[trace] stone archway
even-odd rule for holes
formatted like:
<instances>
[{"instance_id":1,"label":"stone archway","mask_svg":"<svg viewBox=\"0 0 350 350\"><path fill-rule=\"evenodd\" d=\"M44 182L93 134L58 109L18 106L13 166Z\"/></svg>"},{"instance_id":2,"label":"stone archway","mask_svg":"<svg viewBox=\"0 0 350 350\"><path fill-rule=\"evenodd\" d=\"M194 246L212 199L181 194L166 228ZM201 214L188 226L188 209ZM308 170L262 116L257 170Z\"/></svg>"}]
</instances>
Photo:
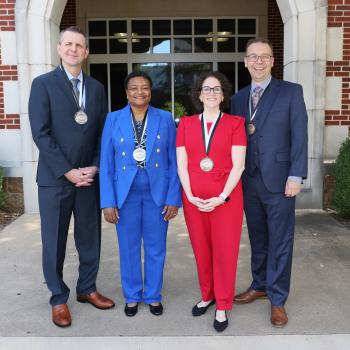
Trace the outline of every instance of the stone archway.
<instances>
[{"instance_id":1,"label":"stone archway","mask_svg":"<svg viewBox=\"0 0 350 350\"><path fill-rule=\"evenodd\" d=\"M284 24L284 79L303 84L309 119L309 177L304 186L305 190L299 198L298 203L299 207L308 208L322 208L323 176L322 177L325 95L326 34L327 24L327 0L277 0ZM59 63L56 53L56 45L58 37L60 22L67 0L16 0L16 33L21 112L20 110L22 150L22 162L25 212L38 212L36 183L35 183L38 152L32 141L28 117L27 103L32 79L36 76L46 72Z\"/></svg>"}]
</instances>

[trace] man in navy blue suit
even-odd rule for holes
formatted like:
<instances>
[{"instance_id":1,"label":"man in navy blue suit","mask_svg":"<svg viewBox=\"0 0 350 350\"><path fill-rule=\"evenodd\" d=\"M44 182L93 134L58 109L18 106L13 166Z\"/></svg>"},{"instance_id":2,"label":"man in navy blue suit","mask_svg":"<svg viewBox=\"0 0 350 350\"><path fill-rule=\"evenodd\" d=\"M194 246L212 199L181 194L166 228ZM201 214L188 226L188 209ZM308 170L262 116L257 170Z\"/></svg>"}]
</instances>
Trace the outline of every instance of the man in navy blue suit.
<instances>
[{"instance_id":1,"label":"man in navy blue suit","mask_svg":"<svg viewBox=\"0 0 350 350\"><path fill-rule=\"evenodd\" d=\"M33 138L39 150L37 178L43 252L43 271L47 285L52 294L50 301L52 308L52 321L59 327L71 326L71 316L67 305L69 290L63 279L63 270L69 225L72 213L74 217L74 238L79 257L79 276L76 288L78 302L89 303L100 309L108 309L114 307L114 302L96 291L96 279L99 265L101 236L101 222L98 197L99 189L97 177L101 133L107 111L107 106L104 88L100 83L82 72L82 65L89 52L86 37L77 27L70 27L60 33L60 41L57 48L62 63L56 69L33 80L29 102L29 116Z\"/></svg>"},{"instance_id":2,"label":"man in navy blue suit","mask_svg":"<svg viewBox=\"0 0 350 350\"><path fill-rule=\"evenodd\" d=\"M245 116L248 141L246 168L243 178L244 205L251 247L251 266L253 281L248 290L234 297L237 304L246 304L261 298L268 298L271 303L271 324L276 327L282 327L287 324L288 318L284 307L290 288L295 219L295 197L300 192L302 181L307 175L307 115L301 85L289 82L275 79L270 75L274 63L273 50L270 42L260 37L249 41L246 47L245 64L252 78L251 84L238 92L231 100L231 114Z\"/></svg>"}]
</instances>

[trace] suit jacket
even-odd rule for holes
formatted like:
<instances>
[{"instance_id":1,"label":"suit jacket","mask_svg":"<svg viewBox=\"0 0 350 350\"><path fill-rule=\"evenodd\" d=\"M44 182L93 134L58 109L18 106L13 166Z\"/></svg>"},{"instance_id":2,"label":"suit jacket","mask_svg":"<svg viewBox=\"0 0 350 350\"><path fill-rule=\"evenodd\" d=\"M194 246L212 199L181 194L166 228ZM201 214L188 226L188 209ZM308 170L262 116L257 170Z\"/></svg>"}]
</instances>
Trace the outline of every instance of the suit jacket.
<instances>
[{"instance_id":1,"label":"suit jacket","mask_svg":"<svg viewBox=\"0 0 350 350\"><path fill-rule=\"evenodd\" d=\"M307 177L308 156L307 155L308 150L307 123L307 114L301 85L272 78L269 86L264 93L257 109L256 118L257 147L259 160L259 166L264 183L268 190L275 193L285 191L285 186L288 176L297 176L303 178ZM246 119L246 126L249 122L249 102L251 85L250 85L237 92L231 99L231 114L244 116ZM247 161L249 161L251 149L248 145L247 153Z\"/></svg>"},{"instance_id":2,"label":"suit jacket","mask_svg":"<svg viewBox=\"0 0 350 350\"><path fill-rule=\"evenodd\" d=\"M111 207L116 208L122 207L138 169L137 164L133 156L133 152L135 147L133 129L131 119L131 109L129 105L122 109L108 114L104 128L102 137L100 171L100 184L101 208ZM146 170L149 177L151 194L154 201L158 206L167 204L181 207L181 197L180 184L177 172L175 140L176 134L176 129L171 113L149 106L147 119L146 158Z\"/></svg>"},{"instance_id":3,"label":"suit jacket","mask_svg":"<svg viewBox=\"0 0 350 350\"><path fill-rule=\"evenodd\" d=\"M37 182L39 186L62 186L70 183L63 175L71 169L93 165L99 166L100 137L105 117L107 113L107 105L104 87L96 80L84 74L84 81L86 94L85 103L85 111L88 116L88 122L84 125L80 125L75 122L74 116L78 109L73 96L71 84L64 73L59 67L54 70L38 77L33 80L29 101L29 118L34 141L39 150L39 156L37 176Z\"/></svg>"}]
</instances>

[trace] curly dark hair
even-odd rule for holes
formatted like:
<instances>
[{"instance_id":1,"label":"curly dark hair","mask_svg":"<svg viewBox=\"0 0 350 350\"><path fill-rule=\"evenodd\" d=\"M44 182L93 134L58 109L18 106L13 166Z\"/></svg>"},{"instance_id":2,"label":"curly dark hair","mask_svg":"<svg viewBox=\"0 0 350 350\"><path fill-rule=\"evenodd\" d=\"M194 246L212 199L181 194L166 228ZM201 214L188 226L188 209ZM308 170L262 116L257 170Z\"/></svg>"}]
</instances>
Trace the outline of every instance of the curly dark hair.
<instances>
[{"instance_id":1,"label":"curly dark hair","mask_svg":"<svg viewBox=\"0 0 350 350\"><path fill-rule=\"evenodd\" d=\"M207 78L211 77L215 78L219 81L223 91L223 95L224 99L220 105L220 110L224 110L228 107L230 99L232 92L232 86L231 84L225 75L217 71L210 72L205 72L201 74L195 83L192 89L191 99L193 104L198 111L203 111L203 104L199 98L203 84L203 83Z\"/></svg>"}]
</instances>

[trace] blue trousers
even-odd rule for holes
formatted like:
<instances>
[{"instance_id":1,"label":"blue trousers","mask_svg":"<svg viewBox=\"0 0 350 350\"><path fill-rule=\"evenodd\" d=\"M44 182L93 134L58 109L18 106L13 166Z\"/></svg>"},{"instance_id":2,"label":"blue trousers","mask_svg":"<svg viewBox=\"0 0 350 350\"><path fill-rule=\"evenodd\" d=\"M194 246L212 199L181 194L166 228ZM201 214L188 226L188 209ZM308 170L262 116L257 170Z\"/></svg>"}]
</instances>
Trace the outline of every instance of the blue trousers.
<instances>
[{"instance_id":1,"label":"blue trousers","mask_svg":"<svg viewBox=\"0 0 350 350\"><path fill-rule=\"evenodd\" d=\"M253 176L246 174L243 179L244 199L244 205L251 248L251 265L253 280L251 288L260 291L266 291L272 305L277 306L283 306L287 299L290 288L294 235L295 217L295 197L286 197L284 193L270 193L265 186L260 173L257 169Z\"/></svg>"},{"instance_id":2,"label":"blue trousers","mask_svg":"<svg viewBox=\"0 0 350 350\"><path fill-rule=\"evenodd\" d=\"M163 282L163 273L166 251L166 240L168 224L163 218L162 211L164 206L157 206L154 202L151 195L148 176L146 170L140 168L136 175L125 202L119 210L119 223L116 225L118 238L120 261L121 279L124 296L127 303L144 301L147 304L161 301L161 293ZM142 276L141 248L142 240L144 251L144 282Z\"/></svg>"}]
</instances>

